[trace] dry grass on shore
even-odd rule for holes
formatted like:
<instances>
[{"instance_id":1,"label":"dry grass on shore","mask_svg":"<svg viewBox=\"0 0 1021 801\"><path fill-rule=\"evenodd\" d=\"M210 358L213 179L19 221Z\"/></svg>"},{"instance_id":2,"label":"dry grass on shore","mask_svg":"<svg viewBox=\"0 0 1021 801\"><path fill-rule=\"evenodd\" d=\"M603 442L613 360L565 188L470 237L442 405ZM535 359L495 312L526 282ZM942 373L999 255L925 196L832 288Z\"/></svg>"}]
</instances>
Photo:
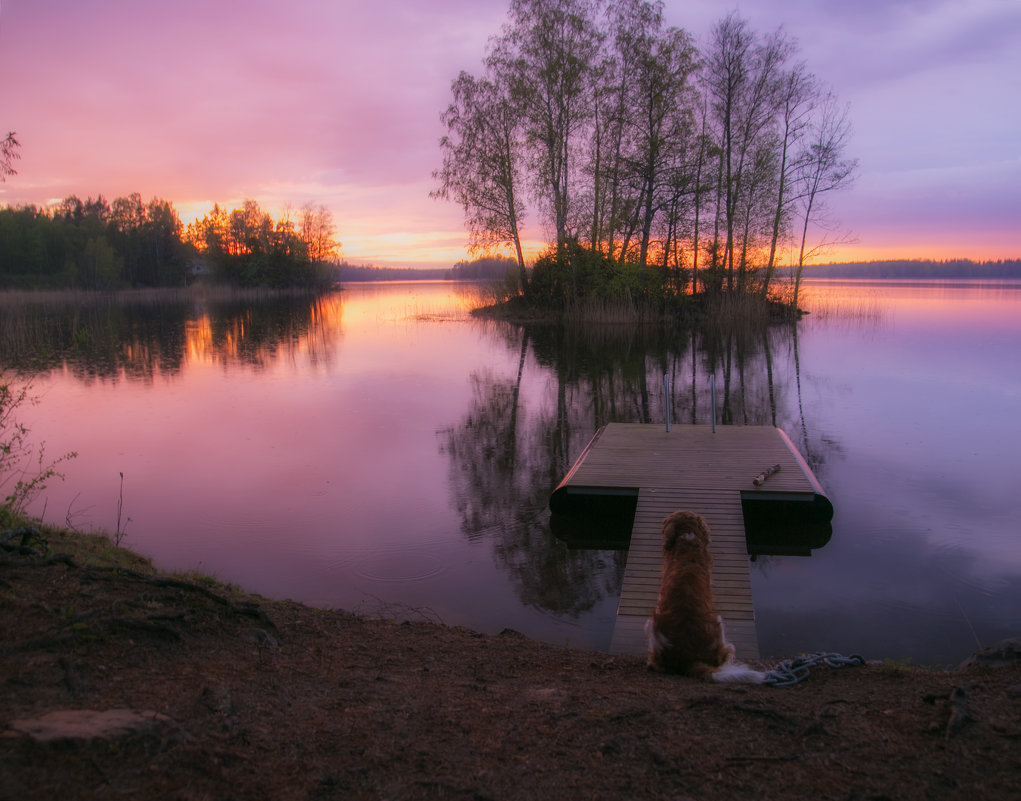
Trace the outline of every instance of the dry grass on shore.
<instances>
[{"instance_id":1,"label":"dry grass on shore","mask_svg":"<svg viewBox=\"0 0 1021 801\"><path fill-rule=\"evenodd\" d=\"M532 641L510 631L494 637L429 623L403 624L250 596L206 579L161 576L141 559L106 541L48 529L45 547L0 547L0 799L275 799L621 799L962 799L1013 797L1021 780L1021 665L946 672L887 665L820 670L792 689L719 686L648 672L640 658L576 651ZM145 728L97 737L63 735L48 743L24 733L56 711L131 709L149 723Z\"/></svg>"}]
</instances>

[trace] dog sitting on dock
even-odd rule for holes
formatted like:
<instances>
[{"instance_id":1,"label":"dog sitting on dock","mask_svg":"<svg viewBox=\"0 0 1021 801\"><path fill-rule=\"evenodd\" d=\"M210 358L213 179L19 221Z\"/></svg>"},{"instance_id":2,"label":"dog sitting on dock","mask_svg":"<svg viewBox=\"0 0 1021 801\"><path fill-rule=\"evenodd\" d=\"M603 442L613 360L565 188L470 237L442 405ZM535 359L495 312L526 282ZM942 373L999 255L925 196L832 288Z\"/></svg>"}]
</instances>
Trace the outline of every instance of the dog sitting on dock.
<instances>
[{"instance_id":1,"label":"dog sitting on dock","mask_svg":"<svg viewBox=\"0 0 1021 801\"><path fill-rule=\"evenodd\" d=\"M651 619L646 622L649 651L648 663L651 668L664 672L682 674L716 682L737 683L763 683L766 675L735 660L735 647L726 640L722 617L715 612L711 584L712 558L709 552L710 533L704 520L700 515L687 511L676 511L664 520L662 532L663 550L663 570L658 602Z\"/></svg>"}]
</instances>

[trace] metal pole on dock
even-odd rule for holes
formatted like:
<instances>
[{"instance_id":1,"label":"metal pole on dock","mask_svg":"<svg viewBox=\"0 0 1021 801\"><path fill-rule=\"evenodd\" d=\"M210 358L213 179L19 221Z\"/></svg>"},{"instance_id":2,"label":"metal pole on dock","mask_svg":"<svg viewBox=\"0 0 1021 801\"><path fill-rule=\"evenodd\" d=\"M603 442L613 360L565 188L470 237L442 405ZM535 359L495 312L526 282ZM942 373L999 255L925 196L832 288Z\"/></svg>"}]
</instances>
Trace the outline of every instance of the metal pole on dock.
<instances>
[{"instance_id":1,"label":"metal pole on dock","mask_svg":"<svg viewBox=\"0 0 1021 801\"><path fill-rule=\"evenodd\" d=\"M715 378L715 374L710 375L711 405L712 433L716 434L716 397Z\"/></svg>"},{"instance_id":2,"label":"metal pole on dock","mask_svg":"<svg viewBox=\"0 0 1021 801\"><path fill-rule=\"evenodd\" d=\"M670 379L668 374L664 374L664 399L666 432L670 432L671 428L670 389Z\"/></svg>"}]
</instances>

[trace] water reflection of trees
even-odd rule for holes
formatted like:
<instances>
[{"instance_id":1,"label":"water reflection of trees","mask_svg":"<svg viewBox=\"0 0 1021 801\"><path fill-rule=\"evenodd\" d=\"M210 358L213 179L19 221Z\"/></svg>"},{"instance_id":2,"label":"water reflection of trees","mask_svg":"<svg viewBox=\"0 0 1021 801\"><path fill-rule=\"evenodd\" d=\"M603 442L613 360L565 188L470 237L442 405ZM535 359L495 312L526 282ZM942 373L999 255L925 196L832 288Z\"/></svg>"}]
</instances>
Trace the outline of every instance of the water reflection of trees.
<instances>
[{"instance_id":1,"label":"water reflection of trees","mask_svg":"<svg viewBox=\"0 0 1021 801\"><path fill-rule=\"evenodd\" d=\"M623 553L571 550L550 536L547 509L548 495L560 478L562 459L550 458L562 436L563 421L556 411L522 396L522 382L530 352L535 359L528 331L507 326L490 326L490 333L517 348L517 372L503 377L486 368L471 375L473 393L469 408L459 424L443 433L442 451L450 456L453 499L461 519L462 531L468 538L489 540L497 563L510 573L523 603L556 614L576 616L594 607L600 600L619 589L624 567Z\"/></svg>"},{"instance_id":2,"label":"water reflection of trees","mask_svg":"<svg viewBox=\"0 0 1021 801\"><path fill-rule=\"evenodd\" d=\"M81 380L126 378L150 382L156 375L177 375L187 364L210 363L265 368L281 357L297 358L299 354L312 365L328 362L342 322L342 303L338 294L316 297L305 295L179 292L169 291L102 295L82 294L4 299L0 328L3 367L34 373L65 369Z\"/></svg>"},{"instance_id":3,"label":"water reflection of trees","mask_svg":"<svg viewBox=\"0 0 1021 801\"><path fill-rule=\"evenodd\" d=\"M790 324L758 328L707 326L671 331L602 327L590 330L558 326L517 326L489 323L483 329L515 354L516 372L501 375L489 368L472 373L472 400L463 418L443 435L442 450L450 456L452 493L465 536L490 541L496 561L510 572L523 602L557 614L579 615L604 598L619 593L626 557L625 551L571 550L551 535L547 505L549 496L598 427L610 422L663 423L668 401L673 422L708 425L712 412L710 376L716 381L717 421L723 425L773 425L783 428L816 469L822 466L829 441L824 438L814 447L806 447L809 430L800 400L796 330ZM664 390L664 378L669 377L669 401Z\"/></svg>"}]
</instances>

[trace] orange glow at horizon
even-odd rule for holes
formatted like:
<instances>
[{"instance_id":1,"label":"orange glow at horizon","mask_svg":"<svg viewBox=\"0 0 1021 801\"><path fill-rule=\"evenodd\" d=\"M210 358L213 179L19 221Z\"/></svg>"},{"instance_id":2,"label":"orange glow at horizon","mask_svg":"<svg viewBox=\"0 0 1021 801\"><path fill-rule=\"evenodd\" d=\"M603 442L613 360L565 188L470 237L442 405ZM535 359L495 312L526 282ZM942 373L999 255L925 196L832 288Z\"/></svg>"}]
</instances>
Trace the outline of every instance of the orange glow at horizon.
<instances>
[{"instance_id":1,"label":"orange glow at horizon","mask_svg":"<svg viewBox=\"0 0 1021 801\"><path fill-rule=\"evenodd\" d=\"M913 231L910 241L898 241L898 234L885 231L859 237L859 241L835 246L805 261L808 265L893 260L928 260L937 261L968 259L976 262L1021 259L1021 236L1015 243L1013 235L992 231L983 236L970 231L944 230L923 237ZM436 230L420 233L377 233L373 230L362 233L345 225L343 213L333 212L338 225L337 237L344 243L338 256L344 262L382 266L434 267L472 260L485 254L516 258L513 247L492 248L488 253L469 251L467 238L462 230ZM172 201L184 228L208 215L215 204L226 211L243 206L244 200L222 202L189 200L179 203ZM521 244L526 264L531 265L550 243L530 238ZM276 219L285 215L287 207L278 207L258 201L261 209ZM373 229L386 230L389 224L386 220L375 220L369 215L362 220Z\"/></svg>"},{"instance_id":2,"label":"orange glow at horizon","mask_svg":"<svg viewBox=\"0 0 1021 801\"><path fill-rule=\"evenodd\" d=\"M963 259L979 262L1021 259L1021 244L1012 248L994 245L961 247L950 244L936 244L925 246L905 245L877 245L869 246L853 245L838 247L820 257L813 259L812 264L907 260L916 261L943 261Z\"/></svg>"}]
</instances>

